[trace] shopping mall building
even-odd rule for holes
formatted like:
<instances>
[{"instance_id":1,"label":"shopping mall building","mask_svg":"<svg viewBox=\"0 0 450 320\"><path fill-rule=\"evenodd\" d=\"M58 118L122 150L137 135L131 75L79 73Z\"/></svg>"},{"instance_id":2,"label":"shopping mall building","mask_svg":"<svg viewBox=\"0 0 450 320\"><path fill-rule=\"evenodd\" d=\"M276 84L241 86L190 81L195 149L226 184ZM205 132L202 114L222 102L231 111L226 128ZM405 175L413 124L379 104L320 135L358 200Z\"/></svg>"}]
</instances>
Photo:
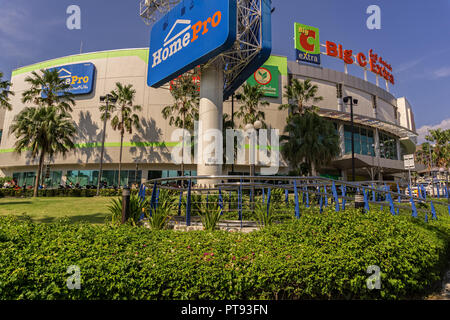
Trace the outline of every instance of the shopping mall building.
<instances>
[{"instance_id":1,"label":"shopping mall building","mask_svg":"<svg viewBox=\"0 0 450 320\"><path fill-rule=\"evenodd\" d=\"M168 85L155 90L147 85L148 49L125 49L123 50L99 52L63 57L14 70L11 80L15 94L12 98L12 111L0 111L0 176L11 176L17 179L19 184L33 185L37 164L26 151L20 155L14 152L15 138L8 133L14 118L25 106L21 101L22 93L29 87L25 80L34 71L55 67L84 64L93 68L92 79L82 78L82 83L89 82L92 87L89 91L75 96L76 105L73 109L72 116L78 127L78 135L76 139L76 150L65 157L58 157L45 162L50 172L46 181L47 186L57 186L61 183L79 183L83 185L96 185L99 168L103 124L100 118L100 97L115 88L115 83L132 84L136 91L135 104L143 106L140 115L142 128L130 135L126 134L124 139L122 184L154 178L180 175L180 166L173 163L170 150L178 143L171 140L172 133L176 128L162 117L162 109L173 102ZM375 173L380 171L384 179L401 179L404 173L403 155L415 153L416 138L414 118L411 106L405 97L395 98L388 90L345 72L327 69L316 65L299 63L280 56L271 56L260 71L270 73L270 83L266 84L266 100L271 104L263 108L267 125L282 132L286 123L287 111L280 111L278 107L288 102L284 96L284 87L293 79L310 79L319 87L318 94L324 98L318 104L320 114L334 122L341 138L341 155L327 167L320 169L320 175L344 179L351 179L351 128L350 107L343 103L343 97L350 96L358 100L358 105L354 107L356 170L357 179L370 180L375 178ZM119 131L114 131L108 123L106 133L104 179L111 185L117 184L120 138ZM250 165L234 165L234 172L248 174ZM278 174L283 175L289 172L289 165L282 161ZM186 174L196 175L196 165L185 165ZM224 103L224 113L231 114L232 103L231 98ZM232 166L224 165L223 174L231 172ZM60 68L70 77L70 68ZM256 75L248 82L259 82ZM236 112L239 106L235 100L234 107ZM256 173L261 171L257 166Z\"/></svg>"}]
</instances>

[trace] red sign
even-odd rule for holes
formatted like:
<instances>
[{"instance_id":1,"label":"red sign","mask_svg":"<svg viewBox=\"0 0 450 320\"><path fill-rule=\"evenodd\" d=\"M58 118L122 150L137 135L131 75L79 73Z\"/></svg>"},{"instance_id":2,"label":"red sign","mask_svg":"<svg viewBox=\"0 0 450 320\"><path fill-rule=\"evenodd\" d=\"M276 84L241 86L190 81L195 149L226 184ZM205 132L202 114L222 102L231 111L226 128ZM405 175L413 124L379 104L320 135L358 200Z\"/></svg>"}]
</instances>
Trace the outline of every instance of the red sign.
<instances>
[{"instance_id":1,"label":"red sign","mask_svg":"<svg viewBox=\"0 0 450 320\"><path fill-rule=\"evenodd\" d=\"M365 54L361 52L356 55L356 61L358 65L364 68L369 64L370 68L370 71L382 77L388 81L392 84L395 84L394 78L392 74L392 67L382 59L382 57L374 53L372 49L369 52L369 60ZM336 43L330 41L326 41L326 54L329 56L336 57L342 60L347 64L354 64L353 51L351 50L344 50L341 44L337 45Z\"/></svg>"}]
</instances>

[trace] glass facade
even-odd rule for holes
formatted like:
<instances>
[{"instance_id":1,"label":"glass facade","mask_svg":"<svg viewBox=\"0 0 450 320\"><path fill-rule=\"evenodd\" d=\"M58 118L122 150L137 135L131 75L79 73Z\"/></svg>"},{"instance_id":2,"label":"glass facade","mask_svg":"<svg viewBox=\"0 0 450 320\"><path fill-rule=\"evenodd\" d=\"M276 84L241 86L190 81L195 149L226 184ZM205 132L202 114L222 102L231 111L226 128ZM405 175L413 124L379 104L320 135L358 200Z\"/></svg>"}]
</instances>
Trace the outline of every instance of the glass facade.
<instances>
[{"instance_id":1,"label":"glass facade","mask_svg":"<svg viewBox=\"0 0 450 320\"><path fill-rule=\"evenodd\" d=\"M86 171L67 171L67 177L66 184L70 184L75 185L78 183L81 187L90 186L97 186L98 180L99 170L88 170ZM122 170L121 173L121 185L141 184L142 171L137 171L137 178L136 175L136 170ZM102 181L106 182L107 186L118 186L118 181L119 171L106 170L102 172Z\"/></svg>"},{"instance_id":2,"label":"glass facade","mask_svg":"<svg viewBox=\"0 0 450 320\"><path fill-rule=\"evenodd\" d=\"M34 186L36 177L36 172L20 172L18 173L13 173L13 179L16 181L17 185L21 187L25 185L26 186Z\"/></svg>"},{"instance_id":3,"label":"glass facade","mask_svg":"<svg viewBox=\"0 0 450 320\"><path fill-rule=\"evenodd\" d=\"M400 160L398 159L397 148L397 143L396 139L392 136L389 135L382 132L379 132L380 146L380 157L382 158L394 160Z\"/></svg>"},{"instance_id":4,"label":"glass facade","mask_svg":"<svg viewBox=\"0 0 450 320\"><path fill-rule=\"evenodd\" d=\"M355 126L354 141L355 154L358 154L371 156L375 156L375 148L374 131L363 127ZM352 145L351 141L352 137L351 130L351 126L345 124L344 129L345 149L345 153L348 154L352 152Z\"/></svg>"}]
</instances>

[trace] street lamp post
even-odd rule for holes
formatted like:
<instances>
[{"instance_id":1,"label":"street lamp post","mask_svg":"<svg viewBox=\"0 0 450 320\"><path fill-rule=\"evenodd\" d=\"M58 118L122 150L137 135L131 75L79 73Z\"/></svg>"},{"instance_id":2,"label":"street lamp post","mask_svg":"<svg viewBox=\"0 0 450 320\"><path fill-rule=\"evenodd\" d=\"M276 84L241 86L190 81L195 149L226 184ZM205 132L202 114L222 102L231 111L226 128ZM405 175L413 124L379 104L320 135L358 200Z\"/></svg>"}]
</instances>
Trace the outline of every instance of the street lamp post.
<instances>
[{"instance_id":1,"label":"street lamp post","mask_svg":"<svg viewBox=\"0 0 450 320\"><path fill-rule=\"evenodd\" d=\"M251 154L249 157L250 167L250 177L255 177L256 165L257 157L256 153L258 138L258 130L262 128L262 122L258 120L251 124L247 124L245 128L247 131L254 130L255 130L256 134L254 149L251 148L250 152L254 153L252 158ZM252 192L250 202L251 200L252 206L252 210L254 207L254 197L255 192L254 179L250 178L250 182L252 186ZM253 161L250 160L255 160Z\"/></svg>"},{"instance_id":2,"label":"street lamp post","mask_svg":"<svg viewBox=\"0 0 450 320\"><path fill-rule=\"evenodd\" d=\"M354 119L353 106L358 104L358 100L353 98L352 96L348 96L343 98L344 103L347 104L349 103L351 111L351 134L352 154L352 181L354 182L356 181L355 172L355 157L354 138Z\"/></svg>"},{"instance_id":3,"label":"street lamp post","mask_svg":"<svg viewBox=\"0 0 450 320\"><path fill-rule=\"evenodd\" d=\"M112 96L112 95L108 94L105 96L101 96L100 98L100 102L105 102L106 100L106 109L104 115L104 122L102 140L102 144L100 162L100 168L98 178L97 188L97 192L96 195L99 196L100 190L100 186L102 177L103 163L104 153L104 149L106 133L106 127L108 118L109 108L109 103L116 103L117 99Z\"/></svg>"}]
</instances>

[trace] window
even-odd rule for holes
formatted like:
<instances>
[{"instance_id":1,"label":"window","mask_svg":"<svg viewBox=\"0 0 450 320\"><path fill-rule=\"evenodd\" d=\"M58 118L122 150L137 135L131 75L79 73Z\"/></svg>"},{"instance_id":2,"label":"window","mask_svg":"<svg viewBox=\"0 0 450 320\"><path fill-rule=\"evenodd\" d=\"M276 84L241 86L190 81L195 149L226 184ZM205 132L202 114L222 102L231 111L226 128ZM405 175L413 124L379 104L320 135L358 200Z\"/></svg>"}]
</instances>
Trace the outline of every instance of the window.
<instances>
[{"instance_id":1,"label":"window","mask_svg":"<svg viewBox=\"0 0 450 320\"><path fill-rule=\"evenodd\" d=\"M99 170L93 171L68 171L67 176L67 184L77 185L77 183L82 187L89 186L96 186L98 182ZM121 170L121 185L140 184L142 177L142 171L137 171L137 178L136 175L136 170ZM110 170L102 171L102 178L101 180L111 187L113 186L117 186L119 174L118 170L114 171Z\"/></svg>"},{"instance_id":2,"label":"window","mask_svg":"<svg viewBox=\"0 0 450 320\"><path fill-rule=\"evenodd\" d=\"M354 144L355 154L367 155L371 156L375 156L374 143L374 135L373 130L366 128L355 126L354 140ZM345 152L347 154L351 153L352 149L352 145L351 140L352 136L351 131L351 126L345 124L344 128L344 132Z\"/></svg>"},{"instance_id":3,"label":"window","mask_svg":"<svg viewBox=\"0 0 450 320\"><path fill-rule=\"evenodd\" d=\"M379 133L380 143L380 154L381 158L389 159L394 160L400 160L398 159L397 148L397 143L396 139L392 136L389 135L382 132Z\"/></svg>"}]
</instances>

